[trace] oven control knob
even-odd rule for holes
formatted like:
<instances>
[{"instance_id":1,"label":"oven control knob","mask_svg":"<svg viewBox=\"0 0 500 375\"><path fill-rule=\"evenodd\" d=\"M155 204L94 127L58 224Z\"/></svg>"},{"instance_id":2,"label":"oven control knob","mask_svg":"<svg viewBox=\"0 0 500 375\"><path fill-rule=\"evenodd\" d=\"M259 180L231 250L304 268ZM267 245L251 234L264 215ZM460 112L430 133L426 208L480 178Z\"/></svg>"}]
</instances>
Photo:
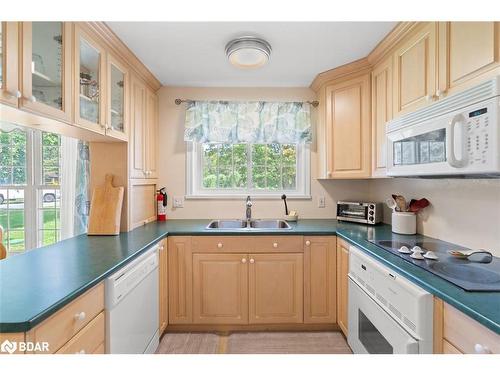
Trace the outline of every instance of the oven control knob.
<instances>
[{"instance_id":1,"label":"oven control knob","mask_svg":"<svg viewBox=\"0 0 500 375\"><path fill-rule=\"evenodd\" d=\"M374 217L373 216L369 216L369 221L373 221L374 219Z\"/></svg>"},{"instance_id":2,"label":"oven control knob","mask_svg":"<svg viewBox=\"0 0 500 375\"><path fill-rule=\"evenodd\" d=\"M373 210L374 209L374 205L372 203L371 205L370 203L369 208Z\"/></svg>"},{"instance_id":3,"label":"oven control knob","mask_svg":"<svg viewBox=\"0 0 500 375\"><path fill-rule=\"evenodd\" d=\"M369 212L370 215L373 215L374 213L373 209L372 211L371 209Z\"/></svg>"}]
</instances>

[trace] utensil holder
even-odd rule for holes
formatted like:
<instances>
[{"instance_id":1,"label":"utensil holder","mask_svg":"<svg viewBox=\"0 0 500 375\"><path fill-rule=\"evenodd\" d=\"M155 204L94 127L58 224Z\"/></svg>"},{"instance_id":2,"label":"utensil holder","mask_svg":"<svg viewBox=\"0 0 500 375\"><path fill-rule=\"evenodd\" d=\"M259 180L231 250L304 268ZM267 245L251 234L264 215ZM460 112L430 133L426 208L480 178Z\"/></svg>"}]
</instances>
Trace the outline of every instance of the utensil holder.
<instances>
[{"instance_id":1,"label":"utensil holder","mask_svg":"<svg viewBox=\"0 0 500 375\"><path fill-rule=\"evenodd\" d=\"M416 234L416 214L411 212L392 212L392 232L399 234Z\"/></svg>"}]
</instances>

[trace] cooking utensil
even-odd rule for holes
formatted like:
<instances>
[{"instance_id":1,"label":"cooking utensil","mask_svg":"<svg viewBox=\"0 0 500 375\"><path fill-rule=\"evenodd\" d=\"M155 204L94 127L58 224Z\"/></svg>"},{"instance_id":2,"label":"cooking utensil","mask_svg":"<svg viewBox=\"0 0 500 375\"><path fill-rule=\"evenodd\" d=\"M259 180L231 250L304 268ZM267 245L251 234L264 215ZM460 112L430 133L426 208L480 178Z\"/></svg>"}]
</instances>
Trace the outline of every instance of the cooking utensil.
<instances>
[{"instance_id":1,"label":"cooking utensil","mask_svg":"<svg viewBox=\"0 0 500 375\"><path fill-rule=\"evenodd\" d=\"M120 222L123 199L124 191L124 187L115 187L112 185L113 175L109 174L105 176L105 182L104 186L94 188L93 191L90 209L88 232L88 235L117 235L120 231Z\"/></svg>"},{"instance_id":2,"label":"cooking utensil","mask_svg":"<svg viewBox=\"0 0 500 375\"><path fill-rule=\"evenodd\" d=\"M392 198L388 198L387 200L386 198L386 203L389 208L394 212L398 211L397 210L397 206L395 200Z\"/></svg>"},{"instance_id":3,"label":"cooking utensil","mask_svg":"<svg viewBox=\"0 0 500 375\"><path fill-rule=\"evenodd\" d=\"M430 205L430 202L425 198L424 198L417 200L413 199L410 201L408 211L417 213L424 208Z\"/></svg>"},{"instance_id":4,"label":"cooking utensil","mask_svg":"<svg viewBox=\"0 0 500 375\"><path fill-rule=\"evenodd\" d=\"M284 202L285 210L285 215L288 215L289 213L287 205L286 197L287 198L285 194L284 193L281 197L281 198Z\"/></svg>"},{"instance_id":5,"label":"cooking utensil","mask_svg":"<svg viewBox=\"0 0 500 375\"><path fill-rule=\"evenodd\" d=\"M483 249L477 250L449 250L448 253L453 256L460 259L469 260L481 263L490 263L493 259L492 253L488 251Z\"/></svg>"},{"instance_id":6,"label":"cooking utensil","mask_svg":"<svg viewBox=\"0 0 500 375\"><path fill-rule=\"evenodd\" d=\"M405 198L401 195L393 194L392 197L396 203L397 206L399 211L402 212L406 212L407 210L407 203Z\"/></svg>"}]
</instances>

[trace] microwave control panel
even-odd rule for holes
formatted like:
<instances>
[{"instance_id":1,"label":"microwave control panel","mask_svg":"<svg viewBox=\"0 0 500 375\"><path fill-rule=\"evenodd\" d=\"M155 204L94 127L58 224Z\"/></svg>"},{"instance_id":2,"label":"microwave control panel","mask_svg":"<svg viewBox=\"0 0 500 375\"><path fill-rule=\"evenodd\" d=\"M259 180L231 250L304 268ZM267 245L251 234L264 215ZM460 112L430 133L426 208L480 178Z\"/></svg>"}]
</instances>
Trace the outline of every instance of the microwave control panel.
<instances>
[{"instance_id":1,"label":"microwave control panel","mask_svg":"<svg viewBox=\"0 0 500 375\"><path fill-rule=\"evenodd\" d=\"M468 156L468 161L469 165L487 164L487 156L489 152L490 134L490 118L488 112L488 108L484 107L468 113L467 120L466 144Z\"/></svg>"}]
</instances>

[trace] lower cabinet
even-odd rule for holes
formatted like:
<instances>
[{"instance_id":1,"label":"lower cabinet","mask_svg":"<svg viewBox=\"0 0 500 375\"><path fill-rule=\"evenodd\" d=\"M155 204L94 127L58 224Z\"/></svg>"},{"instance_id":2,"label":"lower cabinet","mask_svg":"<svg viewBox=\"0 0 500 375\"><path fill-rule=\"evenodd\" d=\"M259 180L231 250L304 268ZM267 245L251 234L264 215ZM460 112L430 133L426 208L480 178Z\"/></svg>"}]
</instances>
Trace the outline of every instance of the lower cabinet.
<instances>
[{"instance_id":1,"label":"lower cabinet","mask_svg":"<svg viewBox=\"0 0 500 375\"><path fill-rule=\"evenodd\" d=\"M290 254L286 253L275 253L273 254L251 254L249 260L250 264L249 269L249 323L254 324L293 323L303 323L303 254L297 253Z\"/></svg>"},{"instance_id":2,"label":"lower cabinet","mask_svg":"<svg viewBox=\"0 0 500 375\"><path fill-rule=\"evenodd\" d=\"M168 238L168 325L238 325L321 324L335 324L337 319L336 236L257 236L253 237L225 236L173 236Z\"/></svg>"},{"instance_id":3,"label":"lower cabinet","mask_svg":"<svg viewBox=\"0 0 500 375\"><path fill-rule=\"evenodd\" d=\"M490 330L478 322L459 311L450 305L435 297L434 300L434 352L446 354L500 354L500 335Z\"/></svg>"},{"instance_id":4,"label":"lower cabinet","mask_svg":"<svg viewBox=\"0 0 500 375\"><path fill-rule=\"evenodd\" d=\"M248 256L244 254L193 254L193 317L194 323L213 324L248 324Z\"/></svg>"},{"instance_id":5,"label":"lower cabinet","mask_svg":"<svg viewBox=\"0 0 500 375\"><path fill-rule=\"evenodd\" d=\"M336 256L336 237L330 236L310 236L304 238L304 323L335 323L337 319L336 302L337 291L336 268L337 261Z\"/></svg>"},{"instance_id":6,"label":"lower cabinet","mask_svg":"<svg viewBox=\"0 0 500 375\"><path fill-rule=\"evenodd\" d=\"M164 332L168 324L168 273L167 250L167 239L161 241L159 252L159 329L160 335Z\"/></svg>"},{"instance_id":7,"label":"lower cabinet","mask_svg":"<svg viewBox=\"0 0 500 375\"><path fill-rule=\"evenodd\" d=\"M337 298L338 324L345 336L347 336L348 330L348 280L349 258L349 244L343 240L339 239L337 241L337 286L338 284L337 293Z\"/></svg>"}]
</instances>

